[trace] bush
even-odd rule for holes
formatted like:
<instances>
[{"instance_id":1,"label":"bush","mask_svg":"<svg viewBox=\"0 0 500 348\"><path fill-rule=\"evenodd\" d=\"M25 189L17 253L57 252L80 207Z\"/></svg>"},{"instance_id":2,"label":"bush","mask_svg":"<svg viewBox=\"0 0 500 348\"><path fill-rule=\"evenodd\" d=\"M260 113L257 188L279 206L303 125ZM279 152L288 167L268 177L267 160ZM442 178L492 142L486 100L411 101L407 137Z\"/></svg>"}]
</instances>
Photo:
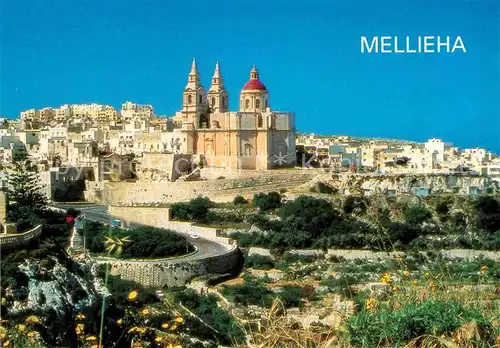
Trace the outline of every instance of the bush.
<instances>
[{"instance_id":1,"label":"bush","mask_svg":"<svg viewBox=\"0 0 500 348\"><path fill-rule=\"evenodd\" d=\"M266 211L278 208L281 206L281 195L277 192L271 192L267 194L265 193L261 193L254 195L253 202L253 204L257 207L262 211Z\"/></svg>"},{"instance_id":2,"label":"bush","mask_svg":"<svg viewBox=\"0 0 500 348\"><path fill-rule=\"evenodd\" d=\"M367 199L364 197L352 196L348 196L345 200L343 206L344 213L348 214L352 214L361 215L366 213L367 207Z\"/></svg>"},{"instance_id":3,"label":"bush","mask_svg":"<svg viewBox=\"0 0 500 348\"><path fill-rule=\"evenodd\" d=\"M234 198L233 203L235 205L239 205L248 204L248 200L243 197L244 196L239 195Z\"/></svg>"},{"instance_id":4,"label":"bush","mask_svg":"<svg viewBox=\"0 0 500 348\"><path fill-rule=\"evenodd\" d=\"M416 205L405 209L404 212L405 221L410 224L415 225L419 225L431 219L432 219L432 215L430 211L428 209L421 205Z\"/></svg>"},{"instance_id":5,"label":"bush","mask_svg":"<svg viewBox=\"0 0 500 348\"><path fill-rule=\"evenodd\" d=\"M69 208L67 211L67 215L70 216L74 217L75 218L79 216L81 212L80 211L73 208Z\"/></svg>"},{"instance_id":6,"label":"bush","mask_svg":"<svg viewBox=\"0 0 500 348\"><path fill-rule=\"evenodd\" d=\"M115 228L110 231L107 227L98 222L93 222L85 221L83 228L81 232L85 237L87 242L87 247L90 252L100 254L105 252L105 240L106 236L112 236L120 238L128 236L131 242L125 245L121 254L119 257L124 259L133 258L161 258L177 256L191 252L194 250L193 246L187 242L186 238L168 230L150 227L141 227L127 231Z\"/></svg>"},{"instance_id":7,"label":"bush","mask_svg":"<svg viewBox=\"0 0 500 348\"><path fill-rule=\"evenodd\" d=\"M268 270L274 268L274 262L273 260L270 256L255 254L248 256L245 259L245 267L259 269Z\"/></svg>"},{"instance_id":8,"label":"bush","mask_svg":"<svg viewBox=\"0 0 500 348\"><path fill-rule=\"evenodd\" d=\"M286 308L300 306L302 303L301 297L302 295L302 289L300 286L290 285L286 285L281 288L281 290L278 296Z\"/></svg>"},{"instance_id":9,"label":"bush","mask_svg":"<svg viewBox=\"0 0 500 348\"><path fill-rule=\"evenodd\" d=\"M176 203L172 204L171 209L173 218L177 220L186 220L200 222L206 222L208 219L209 208L213 207L213 202L209 198L200 196L191 200L187 203Z\"/></svg>"},{"instance_id":10,"label":"bush","mask_svg":"<svg viewBox=\"0 0 500 348\"><path fill-rule=\"evenodd\" d=\"M250 276L244 276L244 283L240 285L226 286L222 289L222 294L232 300L232 301L246 306L251 305L256 305L264 307L268 307L271 306L274 298L274 293L269 289L260 281L255 279Z\"/></svg>"}]
</instances>

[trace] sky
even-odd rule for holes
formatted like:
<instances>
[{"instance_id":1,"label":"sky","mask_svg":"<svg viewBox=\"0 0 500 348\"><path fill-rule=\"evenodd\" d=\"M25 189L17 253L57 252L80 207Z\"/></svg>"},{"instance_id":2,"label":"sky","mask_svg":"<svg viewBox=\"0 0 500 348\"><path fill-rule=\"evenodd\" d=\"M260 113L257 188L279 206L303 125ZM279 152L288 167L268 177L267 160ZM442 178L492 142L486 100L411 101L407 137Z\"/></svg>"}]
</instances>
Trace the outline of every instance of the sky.
<instances>
[{"instance_id":1,"label":"sky","mask_svg":"<svg viewBox=\"0 0 500 348\"><path fill-rule=\"evenodd\" d=\"M39 1L1 0L0 116L14 118L24 109L94 102L118 107L127 99L142 104L152 104L157 114L171 116L181 108L182 96L193 57L197 60L202 82L207 90L216 64L219 60L228 91L231 110L237 111L241 88L247 82L252 65L256 63L262 81L270 92L270 105L274 110L295 112L298 132L404 139L422 141L436 137L464 148L481 146L500 154L500 0L401 1L265 0L196 1L82 0ZM425 35L461 37L468 52L421 54L361 54L361 37L392 36L416 38Z\"/></svg>"}]
</instances>

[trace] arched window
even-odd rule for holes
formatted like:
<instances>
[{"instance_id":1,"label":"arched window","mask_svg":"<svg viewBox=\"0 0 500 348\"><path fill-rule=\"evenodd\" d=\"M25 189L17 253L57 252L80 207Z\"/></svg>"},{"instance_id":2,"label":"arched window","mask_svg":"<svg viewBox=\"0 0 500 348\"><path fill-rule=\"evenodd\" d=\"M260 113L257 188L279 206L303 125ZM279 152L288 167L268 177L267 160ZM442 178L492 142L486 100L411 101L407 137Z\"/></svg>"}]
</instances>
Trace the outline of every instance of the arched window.
<instances>
[{"instance_id":1,"label":"arched window","mask_svg":"<svg viewBox=\"0 0 500 348\"><path fill-rule=\"evenodd\" d=\"M227 104L226 99L226 98L224 95L222 98L222 103L223 107L226 107L227 106L226 102Z\"/></svg>"},{"instance_id":2,"label":"arched window","mask_svg":"<svg viewBox=\"0 0 500 348\"><path fill-rule=\"evenodd\" d=\"M202 95L199 95L199 104L202 104L203 99L202 101Z\"/></svg>"},{"instance_id":3,"label":"arched window","mask_svg":"<svg viewBox=\"0 0 500 348\"><path fill-rule=\"evenodd\" d=\"M215 97L212 97L211 100L211 105L214 106L215 105L215 101L216 101Z\"/></svg>"},{"instance_id":4,"label":"arched window","mask_svg":"<svg viewBox=\"0 0 500 348\"><path fill-rule=\"evenodd\" d=\"M255 106L257 109L260 108L260 99L256 99L256 103Z\"/></svg>"},{"instance_id":5,"label":"arched window","mask_svg":"<svg viewBox=\"0 0 500 348\"><path fill-rule=\"evenodd\" d=\"M266 98L265 103L265 107L267 110L268 105L268 101Z\"/></svg>"},{"instance_id":6,"label":"arched window","mask_svg":"<svg viewBox=\"0 0 500 348\"><path fill-rule=\"evenodd\" d=\"M192 96L190 95L188 95L187 100L187 104L191 104L192 102Z\"/></svg>"},{"instance_id":7,"label":"arched window","mask_svg":"<svg viewBox=\"0 0 500 348\"><path fill-rule=\"evenodd\" d=\"M250 101L251 100L247 99L245 101L245 108L247 108L247 110L250 106Z\"/></svg>"},{"instance_id":8,"label":"arched window","mask_svg":"<svg viewBox=\"0 0 500 348\"><path fill-rule=\"evenodd\" d=\"M244 155L247 156L252 156L252 145L248 143L245 143L244 146Z\"/></svg>"},{"instance_id":9,"label":"arched window","mask_svg":"<svg viewBox=\"0 0 500 348\"><path fill-rule=\"evenodd\" d=\"M260 128L263 126L263 119L262 115L259 114L258 117L257 123L257 127Z\"/></svg>"}]
</instances>

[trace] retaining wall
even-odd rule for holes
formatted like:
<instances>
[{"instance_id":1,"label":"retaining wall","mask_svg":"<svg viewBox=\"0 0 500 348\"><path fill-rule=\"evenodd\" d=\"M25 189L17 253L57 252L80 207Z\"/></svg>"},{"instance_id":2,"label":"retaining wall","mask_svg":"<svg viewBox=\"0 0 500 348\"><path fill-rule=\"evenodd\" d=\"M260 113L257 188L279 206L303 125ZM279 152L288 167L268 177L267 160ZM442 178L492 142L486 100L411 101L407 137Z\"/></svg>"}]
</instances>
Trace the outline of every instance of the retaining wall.
<instances>
[{"instance_id":1,"label":"retaining wall","mask_svg":"<svg viewBox=\"0 0 500 348\"><path fill-rule=\"evenodd\" d=\"M236 247L234 247L225 254L203 259L193 260L184 260L180 258L150 261L148 260L109 260L97 259L97 262L103 264L107 263L111 266L109 274L119 276L123 279L136 282L144 286L153 287L160 287L167 286L171 287L182 286L191 279L195 277L207 274L223 274L236 272L241 268L242 262L242 256L240 250Z\"/></svg>"},{"instance_id":2,"label":"retaining wall","mask_svg":"<svg viewBox=\"0 0 500 348\"><path fill-rule=\"evenodd\" d=\"M11 234L0 234L0 249L6 249L20 246L27 243L31 240L35 238L39 237L42 231L42 225L38 225L32 229L23 233Z\"/></svg>"}]
</instances>

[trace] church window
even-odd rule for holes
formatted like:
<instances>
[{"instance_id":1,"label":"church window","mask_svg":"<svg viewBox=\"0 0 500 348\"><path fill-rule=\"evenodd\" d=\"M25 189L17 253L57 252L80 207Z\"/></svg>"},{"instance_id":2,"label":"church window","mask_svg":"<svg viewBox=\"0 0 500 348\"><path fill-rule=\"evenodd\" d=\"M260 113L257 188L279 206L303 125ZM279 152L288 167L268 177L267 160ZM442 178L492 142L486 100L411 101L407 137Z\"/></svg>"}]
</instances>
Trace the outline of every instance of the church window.
<instances>
[{"instance_id":1,"label":"church window","mask_svg":"<svg viewBox=\"0 0 500 348\"><path fill-rule=\"evenodd\" d=\"M188 95L187 100L187 104L191 104L192 102L192 96L190 95Z\"/></svg>"},{"instance_id":2,"label":"church window","mask_svg":"<svg viewBox=\"0 0 500 348\"><path fill-rule=\"evenodd\" d=\"M262 115L259 114L258 117L257 123L258 123L257 127L260 128L263 126L263 119Z\"/></svg>"},{"instance_id":3,"label":"church window","mask_svg":"<svg viewBox=\"0 0 500 348\"><path fill-rule=\"evenodd\" d=\"M250 106L250 101L251 100L247 99L245 101L245 108L247 108L247 110Z\"/></svg>"},{"instance_id":4,"label":"church window","mask_svg":"<svg viewBox=\"0 0 500 348\"><path fill-rule=\"evenodd\" d=\"M256 105L255 105L257 109L260 108L260 99L256 99Z\"/></svg>"},{"instance_id":5,"label":"church window","mask_svg":"<svg viewBox=\"0 0 500 348\"><path fill-rule=\"evenodd\" d=\"M214 106L215 104L215 97L212 97L211 100L211 105Z\"/></svg>"},{"instance_id":6,"label":"church window","mask_svg":"<svg viewBox=\"0 0 500 348\"><path fill-rule=\"evenodd\" d=\"M266 98L265 103L265 107L267 110L268 105L268 101Z\"/></svg>"},{"instance_id":7,"label":"church window","mask_svg":"<svg viewBox=\"0 0 500 348\"><path fill-rule=\"evenodd\" d=\"M247 156L252 156L252 145L248 143L247 142L244 146L244 155Z\"/></svg>"},{"instance_id":8,"label":"church window","mask_svg":"<svg viewBox=\"0 0 500 348\"><path fill-rule=\"evenodd\" d=\"M226 104L226 97L224 96L223 95L222 100L223 107L224 107L228 106Z\"/></svg>"},{"instance_id":9,"label":"church window","mask_svg":"<svg viewBox=\"0 0 500 348\"><path fill-rule=\"evenodd\" d=\"M202 95L199 95L199 104L202 104Z\"/></svg>"}]
</instances>

